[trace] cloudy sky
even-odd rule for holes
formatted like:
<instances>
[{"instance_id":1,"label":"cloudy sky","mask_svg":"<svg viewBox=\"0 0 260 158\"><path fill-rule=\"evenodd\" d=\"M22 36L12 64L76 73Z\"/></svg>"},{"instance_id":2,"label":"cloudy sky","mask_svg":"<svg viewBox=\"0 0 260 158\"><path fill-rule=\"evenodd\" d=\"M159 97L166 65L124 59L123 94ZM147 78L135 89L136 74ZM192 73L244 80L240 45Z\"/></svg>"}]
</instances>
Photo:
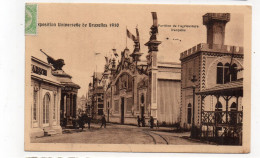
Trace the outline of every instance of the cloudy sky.
<instances>
[{"instance_id":1,"label":"cloudy sky","mask_svg":"<svg viewBox=\"0 0 260 158\"><path fill-rule=\"evenodd\" d=\"M64 59L66 65L62 68L65 72L71 75L74 82L80 85L79 96L86 95L88 84L91 80L91 76L96 66L98 71L103 71L105 61L104 56L112 52L111 48L115 48L119 54L126 46L133 52L133 43L129 38L126 45L126 27L135 35L135 27L139 28L141 47L141 52L144 53L142 59L145 59L148 49L144 44L148 41L150 28L152 24L152 19L151 12L157 12L158 22L161 25L198 25L198 28L187 28L185 32L181 32L171 31L172 27L159 27L158 40L162 41L158 54L159 60L164 61L180 62L179 59L180 53L200 43L206 43L206 28L202 23L202 17L205 13L212 12L218 12L231 13L231 20L226 26L226 32L225 45L243 46L243 36L244 22L243 14L239 14L240 10L235 7L214 7L198 6L194 7L190 6L185 7L177 5L140 5L84 4L40 4L38 7L38 23L72 23L87 24L91 23L96 24L104 23L102 24L118 23L120 27L38 27L38 32L36 36L26 36L26 53L30 54L45 61L46 57L38 50L42 49L51 56L56 59L60 58ZM95 53L101 53L96 57Z\"/></svg>"}]
</instances>

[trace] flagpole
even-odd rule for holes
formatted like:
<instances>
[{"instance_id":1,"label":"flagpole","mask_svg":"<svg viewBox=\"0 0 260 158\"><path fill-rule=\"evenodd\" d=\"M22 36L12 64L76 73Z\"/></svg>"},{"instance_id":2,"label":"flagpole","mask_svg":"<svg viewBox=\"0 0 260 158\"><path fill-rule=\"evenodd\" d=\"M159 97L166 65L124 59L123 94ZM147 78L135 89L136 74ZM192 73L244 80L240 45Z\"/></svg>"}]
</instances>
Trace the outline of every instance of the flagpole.
<instances>
[{"instance_id":1,"label":"flagpole","mask_svg":"<svg viewBox=\"0 0 260 158\"><path fill-rule=\"evenodd\" d=\"M127 47L127 31L126 33L126 49ZM126 32L127 30L127 25L126 27Z\"/></svg>"}]
</instances>

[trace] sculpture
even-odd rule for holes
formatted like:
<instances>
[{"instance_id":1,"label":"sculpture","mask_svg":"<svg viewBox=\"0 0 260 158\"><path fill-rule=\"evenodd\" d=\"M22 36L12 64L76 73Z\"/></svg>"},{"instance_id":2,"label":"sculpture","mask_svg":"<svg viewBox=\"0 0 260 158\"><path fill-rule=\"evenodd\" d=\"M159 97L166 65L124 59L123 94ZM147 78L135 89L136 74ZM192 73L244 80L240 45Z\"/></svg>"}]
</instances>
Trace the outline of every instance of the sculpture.
<instances>
[{"instance_id":1,"label":"sculpture","mask_svg":"<svg viewBox=\"0 0 260 158\"><path fill-rule=\"evenodd\" d=\"M54 68L54 72L56 70L62 70L62 68L65 64L63 59L59 59L55 60L55 59L48 55L41 49L40 50L41 52L47 56L47 60L50 65L51 63Z\"/></svg>"}]
</instances>

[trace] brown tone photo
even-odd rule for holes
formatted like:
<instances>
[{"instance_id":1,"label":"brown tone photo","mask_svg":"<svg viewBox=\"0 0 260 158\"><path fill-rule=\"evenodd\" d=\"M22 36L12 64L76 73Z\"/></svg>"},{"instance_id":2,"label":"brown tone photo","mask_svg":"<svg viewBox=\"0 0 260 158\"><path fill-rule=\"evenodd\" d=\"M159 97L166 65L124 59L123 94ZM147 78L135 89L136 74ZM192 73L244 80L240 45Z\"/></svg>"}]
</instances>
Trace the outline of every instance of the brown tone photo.
<instances>
[{"instance_id":1,"label":"brown tone photo","mask_svg":"<svg viewBox=\"0 0 260 158\"><path fill-rule=\"evenodd\" d=\"M222 153L248 153L250 149L250 86L251 72L250 68L251 36L251 6L181 5L85 4L70 4L32 3L25 6L26 73L25 120L25 150L32 151L115 151L138 152L199 152Z\"/></svg>"}]
</instances>

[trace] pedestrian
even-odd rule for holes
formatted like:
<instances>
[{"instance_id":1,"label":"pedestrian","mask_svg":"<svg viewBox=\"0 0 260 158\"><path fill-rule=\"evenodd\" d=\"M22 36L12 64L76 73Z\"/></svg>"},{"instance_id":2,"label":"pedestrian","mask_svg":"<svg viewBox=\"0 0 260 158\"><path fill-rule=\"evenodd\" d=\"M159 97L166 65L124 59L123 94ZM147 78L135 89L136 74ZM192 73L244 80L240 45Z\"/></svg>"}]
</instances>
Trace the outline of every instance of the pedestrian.
<instances>
[{"instance_id":1,"label":"pedestrian","mask_svg":"<svg viewBox=\"0 0 260 158\"><path fill-rule=\"evenodd\" d=\"M91 119L91 117L87 116L87 119L88 129L90 129Z\"/></svg>"},{"instance_id":2,"label":"pedestrian","mask_svg":"<svg viewBox=\"0 0 260 158\"><path fill-rule=\"evenodd\" d=\"M159 122L156 118L156 129L159 129Z\"/></svg>"},{"instance_id":3,"label":"pedestrian","mask_svg":"<svg viewBox=\"0 0 260 158\"><path fill-rule=\"evenodd\" d=\"M85 122L84 115L81 114L78 118L77 120L79 120L77 122L79 126L79 129L80 127L83 131Z\"/></svg>"},{"instance_id":4,"label":"pedestrian","mask_svg":"<svg viewBox=\"0 0 260 158\"><path fill-rule=\"evenodd\" d=\"M141 121L139 116L138 114L137 119L138 127L140 127L140 123Z\"/></svg>"},{"instance_id":5,"label":"pedestrian","mask_svg":"<svg viewBox=\"0 0 260 158\"><path fill-rule=\"evenodd\" d=\"M154 124L154 119L151 115L150 117L150 128L153 128Z\"/></svg>"},{"instance_id":6,"label":"pedestrian","mask_svg":"<svg viewBox=\"0 0 260 158\"><path fill-rule=\"evenodd\" d=\"M145 116L143 116L142 119L142 127L145 127Z\"/></svg>"},{"instance_id":7,"label":"pedestrian","mask_svg":"<svg viewBox=\"0 0 260 158\"><path fill-rule=\"evenodd\" d=\"M105 129L106 127L106 122L105 115L102 115L101 122L102 123L100 128L102 128L103 124Z\"/></svg>"}]
</instances>

